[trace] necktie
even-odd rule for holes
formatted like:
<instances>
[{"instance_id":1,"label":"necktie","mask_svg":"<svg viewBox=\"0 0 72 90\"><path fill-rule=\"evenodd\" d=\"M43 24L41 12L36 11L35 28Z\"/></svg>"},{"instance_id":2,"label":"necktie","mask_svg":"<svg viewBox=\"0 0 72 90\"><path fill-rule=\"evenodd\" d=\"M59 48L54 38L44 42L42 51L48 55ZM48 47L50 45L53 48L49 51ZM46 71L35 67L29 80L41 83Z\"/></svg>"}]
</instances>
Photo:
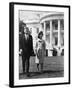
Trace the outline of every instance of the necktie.
<instances>
[{"instance_id":1,"label":"necktie","mask_svg":"<svg viewBox=\"0 0 72 90\"><path fill-rule=\"evenodd\" d=\"M25 36L26 40L28 40L28 35Z\"/></svg>"}]
</instances>

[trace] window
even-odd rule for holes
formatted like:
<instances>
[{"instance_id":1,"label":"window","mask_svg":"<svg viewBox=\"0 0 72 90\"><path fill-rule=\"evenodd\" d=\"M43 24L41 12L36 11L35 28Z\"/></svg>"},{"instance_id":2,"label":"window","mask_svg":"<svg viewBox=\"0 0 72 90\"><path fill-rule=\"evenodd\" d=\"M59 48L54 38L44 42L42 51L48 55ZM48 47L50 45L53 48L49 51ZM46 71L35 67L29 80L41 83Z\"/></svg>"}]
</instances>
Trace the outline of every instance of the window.
<instances>
[{"instance_id":1,"label":"window","mask_svg":"<svg viewBox=\"0 0 72 90\"><path fill-rule=\"evenodd\" d=\"M64 30L64 20L62 18L60 21L60 30Z\"/></svg>"},{"instance_id":2,"label":"window","mask_svg":"<svg viewBox=\"0 0 72 90\"><path fill-rule=\"evenodd\" d=\"M47 21L46 24L46 30L49 31L50 29L50 21Z\"/></svg>"},{"instance_id":3,"label":"window","mask_svg":"<svg viewBox=\"0 0 72 90\"><path fill-rule=\"evenodd\" d=\"M58 30L58 20L53 20L52 22L53 30Z\"/></svg>"},{"instance_id":4,"label":"window","mask_svg":"<svg viewBox=\"0 0 72 90\"><path fill-rule=\"evenodd\" d=\"M39 33L39 28L37 28L37 33Z\"/></svg>"},{"instance_id":5,"label":"window","mask_svg":"<svg viewBox=\"0 0 72 90\"><path fill-rule=\"evenodd\" d=\"M58 43L58 39L59 38L55 37L55 45L59 44Z\"/></svg>"}]
</instances>

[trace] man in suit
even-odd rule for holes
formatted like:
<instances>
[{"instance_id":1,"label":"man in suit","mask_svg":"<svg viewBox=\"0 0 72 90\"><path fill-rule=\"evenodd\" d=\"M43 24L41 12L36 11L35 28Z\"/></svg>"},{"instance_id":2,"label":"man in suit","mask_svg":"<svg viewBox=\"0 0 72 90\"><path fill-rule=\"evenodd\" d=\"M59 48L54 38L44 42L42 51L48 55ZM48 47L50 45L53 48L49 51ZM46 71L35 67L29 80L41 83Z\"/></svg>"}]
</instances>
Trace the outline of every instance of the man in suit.
<instances>
[{"instance_id":1,"label":"man in suit","mask_svg":"<svg viewBox=\"0 0 72 90\"><path fill-rule=\"evenodd\" d=\"M20 51L22 52L22 63L23 69L23 73L25 73L25 66L26 68L26 72L27 76L31 76L29 74L29 67L30 65L29 60L31 55L33 51L33 42L32 37L29 33L29 31L28 27L25 27L24 29L24 33L22 37L21 38L21 47Z\"/></svg>"}]
</instances>

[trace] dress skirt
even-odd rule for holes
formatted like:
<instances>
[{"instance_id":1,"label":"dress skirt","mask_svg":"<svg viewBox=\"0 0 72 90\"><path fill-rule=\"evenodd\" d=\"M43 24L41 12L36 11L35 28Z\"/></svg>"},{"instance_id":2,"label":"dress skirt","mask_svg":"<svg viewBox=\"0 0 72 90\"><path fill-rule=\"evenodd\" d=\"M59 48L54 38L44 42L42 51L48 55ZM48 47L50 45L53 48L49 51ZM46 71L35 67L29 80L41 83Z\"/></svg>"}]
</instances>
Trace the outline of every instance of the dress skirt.
<instances>
[{"instance_id":1,"label":"dress skirt","mask_svg":"<svg viewBox=\"0 0 72 90\"><path fill-rule=\"evenodd\" d=\"M43 63L44 59L45 53L43 49L39 49L36 56L35 61L35 63Z\"/></svg>"}]
</instances>

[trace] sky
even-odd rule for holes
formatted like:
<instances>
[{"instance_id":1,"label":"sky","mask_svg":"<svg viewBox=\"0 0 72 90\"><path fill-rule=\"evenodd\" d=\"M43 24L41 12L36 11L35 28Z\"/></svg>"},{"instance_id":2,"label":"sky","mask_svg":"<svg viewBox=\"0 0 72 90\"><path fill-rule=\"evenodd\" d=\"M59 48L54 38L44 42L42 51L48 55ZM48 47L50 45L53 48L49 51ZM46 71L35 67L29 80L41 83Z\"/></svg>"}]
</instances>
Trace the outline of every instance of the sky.
<instances>
[{"instance_id":1,"label":"sky","mask_svg":"<svg viewBox=\"0 0 72 90\"><path fill-rule=\"evenodd\" d=\"M21 20L26 23L27 22L33 22L31 21L39 22L40 18L46 15L57 13L61 13L62 12L58 12L46 11L33 11L25 10L27 11L23 10L20 10L19 12L19 16L20 20Z\"/></svg>"},{"instance_id":2,"label":"sky","mask_svg":"<svg viewBox=\"0 0 72 90\"><path fill-rule=\"evenodd\" d=\"M24 22L29 21L35 21L33 20L38 21L39 21L42 15L43 17L44 14L48 14L52 12L44 12L32 11L20 11L20 20L23 20Z\"/></svg>"}]
</instances>

